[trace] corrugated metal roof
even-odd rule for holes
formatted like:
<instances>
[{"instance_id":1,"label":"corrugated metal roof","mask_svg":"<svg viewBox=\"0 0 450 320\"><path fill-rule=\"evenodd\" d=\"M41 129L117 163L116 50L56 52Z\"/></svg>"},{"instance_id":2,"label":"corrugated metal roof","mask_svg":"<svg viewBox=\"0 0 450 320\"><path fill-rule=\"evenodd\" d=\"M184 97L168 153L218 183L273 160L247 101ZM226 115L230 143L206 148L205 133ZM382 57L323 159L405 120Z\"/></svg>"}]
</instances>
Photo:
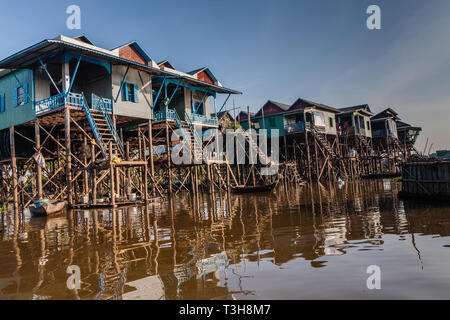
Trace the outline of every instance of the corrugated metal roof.
<instances>
[{"instance_id":1,"label":"corrugated metal roof","mask_svg":"<svg viewBox=\"0 0 450 320\"><path fill-rule=\"evenodd\" d=\"M300 98L296 100L296 101L291 107L295 105L297 102L302 101L309 105L313 106L317 108L333 112L334 113L339 113L341 112L337 109L336 108L325 105L301 98Z\"/></svg>"},{"instance_id":2,"label":"corrugated metal roof","mask_svg":"<svg viewBox=\"0 0 450 320\"><path fill-rule=\"evenodd\" d=\"M38 63L39 57L44 60L47 58L66 52L79 53L95 58L104 60L112 63L132 66L137 69L161 76L174 77L181 81L209 89L215 92L230 94L242 94L241 92L220 86L215 85L195 79L183 76L138 63L133 61L121 58L105 49L98 50L89 45L81 45L57 39L47 39L18 52L0 61L0 68L9 69L19 69L30 68Z\"/></svg>"},{"instance_id":3,"label":"corrugated metal roof","mask_svg":"<svg viewBox=\"0 0 450 320\"><path fill-rule=\"evenodd\" d=\"M342 112L340 113L342 114L354 112L360 112L365 114L369 116L372 116L373 114L368 104L365 104L363 105L354 106L350 107L341 108L337 109Z\"/></svg>"},{"instance_id":4,"label":"corrugated metal roof","mask_svg":"<svg viewBox=\"0 0 450 320\"><path fill-rule=\"evenodd\" d=\"M271 100L267 101L271 103L272 103L285 111L289 109L290 107L290 105L289 105L275 101Z\"/></svg>"},{"instance_id":5,"label":"corrugated metal roof","mask_svg":"<svg viewBox=\"0 0 450 320\"><path fill-rule=\"evenodd\" d=\"M398 118L398 113L391 108L387 108L382 111L374 115L371 119L375 120L378 119L383 119L389 117L391 117L395 119L396 120L400 120L399 116ZM385 117L379 117L383 115L384 113L385 115Z\"/></svg>"}]
</instances>

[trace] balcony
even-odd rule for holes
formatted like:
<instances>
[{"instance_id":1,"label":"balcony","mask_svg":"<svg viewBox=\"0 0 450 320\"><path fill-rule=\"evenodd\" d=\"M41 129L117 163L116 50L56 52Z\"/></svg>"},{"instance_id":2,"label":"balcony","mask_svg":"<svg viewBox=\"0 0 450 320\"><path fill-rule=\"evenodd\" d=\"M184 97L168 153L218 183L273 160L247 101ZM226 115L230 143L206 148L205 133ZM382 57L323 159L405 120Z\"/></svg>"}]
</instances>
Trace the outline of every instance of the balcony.
<instances>
[{"instance_id":1,"label":"balcony","mask_svg":"<svg viewBox=\"0 0 450 320\"><path fill-rule=\"evenodd\" d=\"M91 97L91 101L92 109L93 109L105 112L112 112L112 101L113 100L100 97L94 94L92 94Z\"/></svg>"},{"instance_id":2,"label":"balcony","mask_svg":"<svg viewBox=\"0 0 450 320\"><path fill-rule=\"evenodd\" d=\"M38 114L52 110L63 106L68 105L79 107L83 107L83 101L84 97L83 94L71 93L68 94L64 93L60 93L60 94L35 102L35 110L36 114ZM100 110L101 111L112 112L112 100L99 97L92 93L92 109Z\"/></svg>"},{"instance_id":3,"label":"balcony","mask_svg":"<svg viewBox=\"0 0 450 320\"><path fill-rule=\"evenodd\" d=\"M216 117L208 117L203 115L187 113L186 112L187 118L188 116L192 123L200 125L209 126L218 126L218 118Z\"/></svg>"},{"instance_id":4,"label":"balcony","mask_svg":"<svg viewBox=\"0 0 450 320\"><path fill-rule=\"evenodd\" d=\"M176 111L171 109L164 109L164 110L157 112L154 113L154 121L162 121L167 119L176 121L177 118Z\"/></svg>"},{"instance_id":5,"label":"balcony","mask_svg":"<svg viewBox=\"0 0 450 320\"><path fill-rule=\"evenodd\" d=\"M53 96L43 100L37 101L35 103L35 110L36 114L48 111L52 109L55 109L65 105L66 99L66 94L64 93L60 93L60 94Z\"/></svg>"},{"instance_id":6,"label":"balcony","mask_svg":"<svg viewBox=\"0 0 450 320\"><path fill-rule=\"evenodd\" d=\"M305 129L305 123L303 122L298 122L296 123L290 124L286 124L284 127L285 133L291 133L299 131L304 131Z\"/></svg>"},{"instance_id":7,"label":"balcony","mask_svg":"<svg viewBox=\"0 0 450 320\"><path fill-rule=\"evenodd\" d=\"M187 113L185 115L185 120L188 121L192 122L193 124L205 126L218 126L218 118L216 117L209 117L202 115ZM169 109L164 109L164 110L157 112L154 113L154 121L162 121L167 119L170 120L179 121L178 115L177 115L175 110Z\"/></svg>"}]
</instances>

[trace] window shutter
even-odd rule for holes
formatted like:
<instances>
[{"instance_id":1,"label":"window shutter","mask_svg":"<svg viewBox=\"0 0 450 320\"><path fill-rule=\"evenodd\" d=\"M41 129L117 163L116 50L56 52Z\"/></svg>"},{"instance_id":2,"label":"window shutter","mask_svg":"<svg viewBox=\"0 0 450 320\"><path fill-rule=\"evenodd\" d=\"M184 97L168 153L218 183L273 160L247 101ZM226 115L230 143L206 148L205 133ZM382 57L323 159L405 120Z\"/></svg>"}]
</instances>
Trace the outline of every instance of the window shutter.
<instances>
[{"instance_id":1,"label":"window shutter","mask_svg":"<svg viewBox=\"0 0 450 320\"><path fill-rule=\"evenodd\" d=\"M123 101L127 101L129 100L128 93L128 83L124 82L122 90L123 90Z\"/></svg>"},{"instance_id":2,"label":"window shutter","mask_svg":"<svg viewBox=\"0 0 450 320\"><path fill-rule=\"evenodd\" d=\"M23 86L24 90L24 104L27 104L28 102L28 84L26 84Z\"/></svg>"},{"instance_id":3,"label":"window shutter","mask_svg":"<svg viewBox=\"0 0 450 320\"><path fill-rule=\"evenodd\" d=\"M18 105L18 91L17 93L18 89L17 91L18 88L14 88L14 93L13 91L14 97L14 102L13 100L14 107L17 107Z\"/></svg>"},{"instance_id":4,"label":"window shutter","mask_svg":"<svg viewBox=\"0 0 450 320\"><path fill-rule=\"evenodd\" d=\"M139 99L138 101L138 87L135 83L134 85L134 102L137 103L138 103Z\"/></svg>"},{"instance_id":5,"label":"window shutter","mask_svg":"<svg viewBox=\"0 0 450 320\"><path fill-rule=\"evenodd\" d=\"M5 111L4 98L4 94L0 94L0 112L4 112Z\"/></svg>"}]
</instances>

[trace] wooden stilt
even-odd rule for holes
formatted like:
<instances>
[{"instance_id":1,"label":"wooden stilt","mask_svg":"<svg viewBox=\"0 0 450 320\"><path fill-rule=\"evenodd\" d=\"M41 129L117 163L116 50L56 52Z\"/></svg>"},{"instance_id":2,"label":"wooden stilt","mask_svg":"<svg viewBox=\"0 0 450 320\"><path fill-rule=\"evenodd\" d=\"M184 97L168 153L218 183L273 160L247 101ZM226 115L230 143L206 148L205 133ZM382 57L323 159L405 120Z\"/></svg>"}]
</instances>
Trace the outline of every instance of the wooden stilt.
<instances>
[{"instance_id":1,"label":"wooden stilt","mask_svg":"<svg viewBox=\"0 0 450 320\"><path fill-rule=\"evenodd\" d=\"M148 163L146 159L146 144L145 139L142 139L143 146L142 153L142 158L144 161L145 162L144 167L144 182L143 180L144 187L143 185L144 191L144 199L146 203L149 199L148 194Z\"/></svg>"},{"instance_id":2,"label":"wooden stilt","mask_svg":"<svg viewBox=\"0 0 450 320\"><path fill-rule=\"evenodd\" d=\"M89 195L89 182L88 171L86 170L84 170L83 175L83 195L85 196ZM88 136L84 135L83 145L84 149L85 153L84 151L83 161L86 167L88 164L86 152L88 150L87 137Z\"/></svg>"},{"instance_id":3,"label":"wooden stilt","mask_svg":"<svg viewBox=\"0 0 450 320\"><path fill-rule=\"evenodd\" d=\"M169 189L169 195L172 195L172 173L171 162L170 141L169 126L167 120L166 123L166 146L167 156L168 176L168 182L169 186L168 191ZM197 179L196 181L196 186L197 184Z\"/></svg>"},{"instance_id":4,"label":"wooden stilt","mask_svg":"<svg viewBox=\"0 0 450 320\"><path fill-rule=\"evenodd\" d=\"M36 181L38 197L40 199L44 198L43 197L42 176L42 169L38 163L36 163ZM39 129L38 119L36 119L35 122L35 138L36 152L41 155L40 127Z\"/></svg>"},{"instance_id":5,"label":"wooden stilt","mask_svg":"<svg viewBox=\"0 0 450 320\"><path fill-rule=\"evenodd\" d=\"M65 137L66 160L66 176L67 194L67 198L69 206L73 206L73 196L72 179L71 148L71 138L70 134L71 126L71 121L70 108L66 106L64 110Z\"/></svg>"},{"instance_id":6,"label":"wooden stilt","mask_svg":"<svg viewBox=\"0 0 450 320\"><path fill-rule=\"evenodd\" d=\"M19 204L18 185L17 164L16 160L15 139L15 127L13 126L11 127L10 128L10 142L11 164L12 175L13 193L13 197L14 213L15 217L18 217L19 209Z\"/></svg>"},{"instance_id":7,"label":"wooden stilt","mask_svg":"<svg viewBox=\"0 0 450 320\"><path fill-rule=\"evenodd\" d=\"M91 171L92 177L92 204L95 205L97 204L97 170L94 168L92 168L92 173ZM94 166L95 166L96 157L95 150L95 144L91 144L91 160L92 158L91 165Z\"/></svg>"},{"instance_id":8,"label":"wooden stilt","mask_svg":"<svg viewBox=\"0 0 450 320\"><path fill-rule=\"evenodd\" d=\"M116 202L115 191L115 182L114 171L115 173L114 167L113 156L112 143L110 140L109 145L109 153L110 173L110 187L111 203L114 207Z\"/></svg>"},{"instance_id":9,"label":"wooden stilt","mask_svg":"<svg viewBox=\"0 0 450 320\"><path fill-rule=\"evenodd\" d=\"M155 171L154 165L153 146L153 141L152 124L152 120L148 120L148 130L149 150L150 169L150 173L152 182L152 196L154 197L156 196L156 192L154 183Z\"/></svg>"}]
</instances>

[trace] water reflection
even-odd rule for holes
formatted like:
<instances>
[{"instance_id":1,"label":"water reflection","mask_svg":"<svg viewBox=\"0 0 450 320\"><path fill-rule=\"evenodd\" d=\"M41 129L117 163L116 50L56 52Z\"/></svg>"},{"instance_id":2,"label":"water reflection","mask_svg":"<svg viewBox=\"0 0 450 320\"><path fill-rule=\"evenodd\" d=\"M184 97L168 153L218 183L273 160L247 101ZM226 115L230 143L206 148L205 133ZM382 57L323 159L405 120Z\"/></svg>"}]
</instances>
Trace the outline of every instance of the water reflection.
<instances>
[{"instance_id":1,"label":"water reflection","mask_svg":"<svg viewBox=\"0 0 450 320\"><path fill-rule=\"evenodd\" d=\"M398 185L385 180L344 184L341 189L331 185L308 185L301 188L282 186L276 194L236 195L218 194L214 197L204 194L194 198L186 194L163 204L107 210L72 211L55 218L30 218L28 213L23 219L9 215L2 216L0 239L0 299L241 299L354 298L425 297L450 298L449 257L450 207L420 203L404 203L396 198ZM370 292L365 288L366 268L371 264L381 265L383 275L383 290L378 293ZM65 271L69 265L79 265L81 272L81 289L68 290L66 281L69 276Z\"/></svg>"}]
</instances>

